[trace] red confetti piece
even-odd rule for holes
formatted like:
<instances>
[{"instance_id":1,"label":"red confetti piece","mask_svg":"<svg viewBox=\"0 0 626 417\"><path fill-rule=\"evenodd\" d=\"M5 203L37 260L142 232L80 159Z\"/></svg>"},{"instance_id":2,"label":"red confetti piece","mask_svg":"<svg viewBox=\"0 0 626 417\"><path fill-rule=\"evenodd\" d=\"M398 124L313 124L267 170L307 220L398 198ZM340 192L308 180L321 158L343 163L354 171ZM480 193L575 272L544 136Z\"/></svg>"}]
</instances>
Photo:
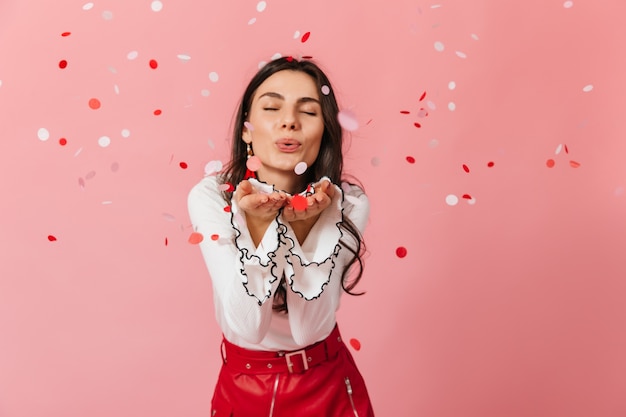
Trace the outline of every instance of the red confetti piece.
<instances>
[{"instance_id":1,"label":"red confetti piece","mask_svg":"<svg viewBox=\"0 0 626 417\"><path fill-rule=\"evenodd\" d=\"M354 338L351 338L349 342L352 347L357 351L358 351L361 349L361 345L360 341Z\"/></svg>"},{"instance_id":2,"label":"red confetti piece","mask_svg":"<svg viewBox=\"0 0 626 417\"><path fill-rule=\"evenodd\" d=\"M423 101L426 96L426 92L423 92L423 93L420 98L419 101Z\"/></svg>"},{"instance_id":3,"label":"red confetti piece","mask_svg":"<svg viewBox=\"0 0 626 417\"><path fill-rule=\"evenodd\" d=\"M217 234L212 234L211 236L211 240L216 241L219 239L219 235Z\"/></svg>"},{"instance_id":4,"label":"red confetti piece","mask_svg":"<svg viewBox=\"0 0 626 417\"><path fill-rule=\"evenodd\" d=\"M59 61L59 65L58 63L59 68L64 69L66 68L68 64L67 60L63 60Z\"/></svg>"},{"instance_id":5,"label":"red confetti piece","mask_svg":"<svg viewBox=\"0 0 626 417\"><path fill-rule=\"evenodd\" d=\"M414 125L416 128L421 128L421 124L417 122L415 122Z\"/></svg>"},{"instance_id":6,"label":"red confetti piece","mask_svg":"<svg viewBox=\"0 0 626 417\"><path fill-rule=\"evenodd\" d=\"M184 162L180 162L179 164L182 169L186 169L188 168L188 164Z\"/></svg>"},{"instance_id":7,"label":"red confetti piece","mask_svg":"<svg viewBox=\"0 0 626 417\"><path fill-rule=\"evenodd\" d=\"M67 140L65 138L61 138L59 139L59 143L61 146L65 146L67 144Z\"/></svg>"},{"instance_id":8,"label":"red confetti piece","mask_svg":"<svg viewBox=\"0 0 626 417\"><path fill-rule=\"evenodd\" d=\"M291 62L295 59L291 56L287 56L289 57L286 57L286 60L289 62Z\"/></svg>"},{"instance_id":9,"label":"red confetti piece","mask_svg":"<svg viewBox=\"0 0 626 417\"><path fill-rule=\"evenodd\" d=\"M168 239L166 236L165 241L165 246L168 246Z\"/></svg>"},{"instance_id":10,"label":"red confetti piece","mask_svg":"<svg viewBox=\"0 0 626 417\"><path fill-rule=\"evenodd\" d=\"M71 35L71 32L64 32L60 35L63 37L66 37Z\"/></svg>"},{"instance_id":11,"label":"red confetti piece","mask_svg":"<svg viewBox=\"0 0 626 417\"><path fill-rule=\"evenodd\" d=\"M153 112L154 114L154 115L158 116L162 114L162 110L158 109L157 109Z\"/></svg>"},{"instance_id":12,"label":"red confetti piece","mask_svg":"<svg viewBox=\"0 0 626 417\"><path fill-rule=\"evenodd\" d=\"M555 166L555 161L552 159L548 159L546 162L546 166L549 168L551 168Z\"/></svg>"},{"instance_id":13,"label":"red confetti piece","mask_svg":"<svg viewBox=\"0 0 626 417\"><path fill-rule=\"evenodd\" d=\"M396 253L397 257L402 258L404 258L407 254L407 249L404 247L399 247L396 249Z\"/></svg>"},{"instance_id":14,"label":"red confetti piece","mask_svg":"<svg viewBox=\"0 0 626 417\"><path fill-rule=\"evenodd\" d=\"M564 149L566 153L569 153L568 148L566 144L564 144Z\"/></svg>"},{"instance_id":15,"label":"red confetti piece","mask_svg":"<svg viewBox=\"0 0 626 417\"><path fill-rule=\"evenodd\" d=\"M309 38L310 36L310 32L307 32L302 36L301 41L302 43L306 42Z\"/></svg>"},{"instance_id":16,"label":"red confetti piece","mask_svg":"<svg viewBox=\"0 0 626 417\"><path fill-rule=\"evenodd\" d=\"M400 113L403 114L407 115L410 114L410 111L405 110L401 110Z\"/></svg>"},{"instance_id":17,"label":"red confetti piece","mask_svg":"<svg viewBox=\"0 0 626 417\"><path fill-rule=\"evenodd\" d=\"M96 98L91 98L88 103L88 104L90 108L95 110L100 108L101 106L101 102Z\"/></svg>"},{"instance_id":18,"label":"red confetti piece","mask_svg":"<svg viewBox=\"0 0 626 417\"><path fill-rule=\"evenodd\" d=\"M308 60L313 59L313 56L307 55L303 56L302 55L302 59L306 59Z\"/></svg>"},{"instance_id":19,"label":"red confetti piece","mask_svg":"<svg viewBox=\"0 0 626 417\"><path fill-rule=\"evenodd\" d=\"M462 197L462 198L467 199L472 199L471 195L467 194L463 194Z\"/></svg>"},{"instance_id":20,"label":"red confetti piece","mask_svg":"<svg viewBox=\"0 0 626 417\"><path fill-rule=\"evenodd\" d=\"M468 166L464 164L462 166L464 171L468 173L470 172L470 170Z\"/></svg>"},{"instance_id":21,"label":"red confetti piece","mask_svg":"<svg viewBox=\"0 0 626 417\"><path fill-rule=\"evenodd\" d=\"M235 186L234 188L233 184L227 182L227 183L223 184L226 185L229 187L224 191L230 192L233 192L235 190Z\"/></svg>"},{"instance_id":22,"label":"red confetti piece","mask_svg":"<svg viewBox=\"0 0 626 417\"><path fill-rule=\"evenodd\" d=\"M572 160L570 162L570 166L573 168L578 168L580 165L580 163Z\"/></svg>"},{"instance_id":23,"label":"red confetti piece","mask_svg":"<svg viewBox=\"0 0 626 417\"><path fill-rule=\"evenodd\" d=\"M57 241L57 238L56 237L52 235L48 235L47 239L51 242Z\"/></svg>"},{"instance_id":24,"label":"red confetti piece","mask_svg":"<svg viewBox=\"0 0 626 417\"><path fill-rule=\"evenodd\" d=\"M223 212L230 213L231 213L231 207L229 206L225 206L223 210L225 211Z\"/></svg>"},{"instance_id":25,"label":"red confetti piece","mask_svg":"<svg viewBox=\"0 0 626 417\"><path fill-rule=\"evenodd\" d=\"M150 68L155 69L158 67L158 62L156 60L152 59L149 62L149 64Z\"/></svg>"},{"instance_id":26,"label":"red confetti piece","mask_svg":"<svg viewBox=\"0 0 626 417\"><path fill-rule=\"evenodd\" d=\"M491 168L492 167L495 165L494 162L490 161L491 162L488 162L487 166Z\"/></svg>"},{"instance_id":27,"label":"red confetti piece","mask_svg":"<svg viewBox=\"0 0 626 417\"><path fill-rule=\"evenodd\" d=\"M413 164L415 163L415 158L411 156L407 156L406 159L408 163Z\"/></svg>"},{"instance_id":28,"label":"red confetti piece","mask_svg":"<svg viewBox=\"0 0 626 417\"><path fill-rule=\"evenodd\" d=\"M187 241L191 244L198 244L202 242L204 238L204 237L201 233L197 232L192 232L189 237Z\"/></svg>"},{"instance_id":29,"label":"red confetti piece","mask_svg":"<svg viewBox=\"0 0 626 417\"><path fill-rule=\"evenodd\" d=\"M296 211L304 211L308 207L308 203L306 198L298 194L293 197L291 201L291 204Z\"/></svg>"}]
</instances>

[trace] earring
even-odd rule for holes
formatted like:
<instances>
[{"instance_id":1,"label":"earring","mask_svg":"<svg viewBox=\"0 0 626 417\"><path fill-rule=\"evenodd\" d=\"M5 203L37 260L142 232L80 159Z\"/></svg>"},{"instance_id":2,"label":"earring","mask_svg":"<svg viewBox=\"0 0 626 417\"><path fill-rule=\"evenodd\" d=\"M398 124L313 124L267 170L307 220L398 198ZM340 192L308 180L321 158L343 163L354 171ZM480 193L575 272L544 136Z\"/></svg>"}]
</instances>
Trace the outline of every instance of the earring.
<instances>
[{"instance_id":1,"label":"earring","mask_svg":"<svg viewBox=\"0 0 626 417\"><path fill-rule=\"evenodd\" d=\"M247 167L247 163L246 165L247 169L243 180L247 180L251 178L257 179L256 173ZM247 147L246 149L247 155L246 159L249 160L254 154L253 152L251 143L247 143Z\"/></svg>"}]
</instances>

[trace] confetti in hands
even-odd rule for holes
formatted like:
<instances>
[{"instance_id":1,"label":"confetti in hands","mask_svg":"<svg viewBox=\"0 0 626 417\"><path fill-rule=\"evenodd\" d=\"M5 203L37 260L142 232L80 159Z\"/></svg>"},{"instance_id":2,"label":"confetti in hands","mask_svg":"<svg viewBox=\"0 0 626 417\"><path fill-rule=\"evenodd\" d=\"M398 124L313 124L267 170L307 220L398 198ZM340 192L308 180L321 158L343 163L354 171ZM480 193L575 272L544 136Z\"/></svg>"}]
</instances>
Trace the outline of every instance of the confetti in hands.
<instances>
[{"instance_id":1,"label":"confetti in hands","mask_svg":"<svg viewBox=\"0 0 626 417\"><path fill-rule=\"evenodd\" d=\"M287 204L288 196L285 192L280 192L264 193L255 189L248 180L242 180L239 184L235 191L234 198L241 210L245 212L248 217L253 217L262 220L271 220L275 218L281 208Z\"/></svg>"},{"instance_id":2,"label":"confetti in hands","mask_svg":"<svg viewBox=\"0 0 626 417\"><path fill-rule=\"evenodd\" d=\"M313 186L313 194L307 196L297 195L289 198L288 202L283 211L283 215L286 221L290 222L315 218L321 214L331 204L335 189L328 180L323 180Z\"/></svg>"}]
</instances>

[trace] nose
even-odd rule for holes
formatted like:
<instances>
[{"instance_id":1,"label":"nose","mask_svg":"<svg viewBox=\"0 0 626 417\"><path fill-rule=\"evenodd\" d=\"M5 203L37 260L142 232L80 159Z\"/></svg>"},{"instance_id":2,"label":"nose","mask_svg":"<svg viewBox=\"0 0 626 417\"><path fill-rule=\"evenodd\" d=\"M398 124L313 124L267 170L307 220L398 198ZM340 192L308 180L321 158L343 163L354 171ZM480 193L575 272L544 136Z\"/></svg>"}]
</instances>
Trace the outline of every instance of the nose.
<instances>
[{"instance_id":1,"label":"nose","mask_svg":"<svg viewBox=\"0 0 626 417\"><path fill-rule=\"evenodd\" d=\"M297 129L299 125L298 120L296 113L296 111L292 109L286 109L283 111L282 120L282 128L285 129L291 130L295 130Z\"/></svg>"}]
</instances>

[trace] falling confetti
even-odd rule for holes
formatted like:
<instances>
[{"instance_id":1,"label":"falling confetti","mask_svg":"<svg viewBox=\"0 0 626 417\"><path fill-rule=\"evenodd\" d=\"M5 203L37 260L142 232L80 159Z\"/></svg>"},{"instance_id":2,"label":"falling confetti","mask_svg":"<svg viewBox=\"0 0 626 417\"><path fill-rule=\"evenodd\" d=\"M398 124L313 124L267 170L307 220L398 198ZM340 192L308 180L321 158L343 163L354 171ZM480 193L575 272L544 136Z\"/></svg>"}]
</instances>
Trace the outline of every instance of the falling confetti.
<instances>
[{"instance_id":1,"label":"falling confetti","mask_svg":"<svg viewBox=\"0 0 626 417\"><path fill-rule=\"evenodd\" d=\"M66 68L68 64L67 60L61 60L58 65L60 69L64 69Z\"/></svg>"},{"instance_id":2,"label":"falling confetti","mask_svg":"<svg viewBox=\"0 0 626 417\"><path fill-rule=\"evenodd\" d=\"M351 132L357 130L359 126L358 122L354 114L348 110L342 110L338 113L337 117L340 124L344 129Z\"/></svg>"},{"instance_id":3,"label":"falling confetti","mask_svg":"<svg viewBox=\"0 0 626 417\"><path fill-rule=\"evenodd\" d=\"M150 68L155 69L157 69L158 65L158 62L156 60L152 59L149 62L149 64Z\"/></svg>"},{"instance_id":4,"label":"falling confetti","mask_svg":"<svg viewBox=\"0 0 626 417\"><path fill-rule=\"evenodd\" d=\"M161 109L158 109L154 110L153 114L156 116L158 116L162 114L162 110Z\"/></svg>"},{"instance_id":5,"label":"falling confetti","mask_svg":"<svg viewBox=\"0 0 626 417\"><path fill-rule=\"evenodd\" d=\"M301 39L301 42L304 43L308 40L310 36L310 32L305 32L307 33L304 33Z\"/></svg>"},{"instance_id":6,"label":"falling confetti","mask_svg":"<svg viewBox=\"0 0 626 417\"><path fill-rule=\"evenodd\" d=\"M71 35L71 32L64 32L60 35L63 37L66 37Z\"/></svg>"},{"instance_id":7,"label":"falling confetti","mask_svg":"<svg viewBox=\"0 0 626 417\"><path fill-rule=\"evenodd\" d=\"M445 48L443 43L439 41L437 41L434 43L434 47L436 51L440 52L444 51Z\"/></svg>"},{"instance_id":8,"label":"falling confetti","mask_svg":"<svg viewBox=\"0 0 626 417\"><path fill-rule=\"evenodd\" d=\"M570 163L570 165L572 168L576 168L580 167L580 163L576 161L571 160Z\"/></svg>"},{"instance_id":9,"label":"falling confetti","mask_svg":"<svg viewBox=\"0 0 626 417\"><path fill-rule=\"evenodd\" d=\"M321 91L323 95L329 95L330 93L330 87L326 85L324 85L321 87Z\"/></svg>"},{"instance_id":10,"label":"falling confetti","mask_svg":"<svg viewBox=\"0 0 626 417\"><path fill-rule=\"evenodd\" d=\"M456 104L453 102L449 102L448 105L448 109L451 111L455 111L456 109Z\"/></svg>"},{"instance_id":11,"label":"falling confetti","mask_svg":"<svg viewBox=\"0 0 626 417\"><path fill-rule=\"evenodd\" d=\"M415 163L415 158L411 156L407 156L406 159L408 163L413 164Z\"/></svg>"},{"instance_id":12,"label":"falling confetti","mask_svg":"<svg viewBox=\"0 0 626 417\"><path fill-rule=\"evenodd\" d=\"M186 54L178 54L177 57L180 60L184 62L186 62L191 60L191 56Z\"/></svg>"},{"instance_id":13,"label":"falling confetti","mask_svg":"<svg viewBox=\"0 0 626 417\"><path fill-rule=\"evenodd\" d=\"M49 139L50 135L49 131L48 130L44 128L40 128L38 131L38 138L42 141L46 141Z\"/></svg>"},{"instance_id":14,"label":"falling confetti","mask_svg":"<svg viewBox=\"0 0 626 417\"><path fill-rule=\"evenodd\" d=\"M233 184L227 182L223 184L220 184L218 188L222 191L229 192L233 192L235 188L234 188Z\"/></svg>"},{"instance_id":15,"label":"falling confetti","mask_svg":"<svg viewBox=\"0 0 626 417\"><path fill-rule=\"evenodd\" d=\"M410 111L405 110L401 110L400 113L404 115L406 115L410 114Z\"/></svg>"},{"instance_id":16,"label":"falling confetti","mask_svg":"<svg viewBox=\"0 0 626 417\"><path fill-rule=\"evenodd\" d=\"M204 170L206 176L209 176L213 174L222 170L223 166L222 162L218 160L214 160L207 163Z\"/></svg>"},{"instance_id":17,"label":"falling confetti","mask_svg":"<svg viewBox=\"0 0 626 417\"><path fill-rule=\"evenodd\" d=\"M352 347L357 351L358 351L361 349L361 345L360 341L354 338L351 338L349 342Z\"/></svg>"},{"instance_id":18,"label":"falling confetti","mask_svg":"<svg viewBox=\"0 0 626 417\"><path fill-rule=\"evenodd\" d=\"M456 206L454 205L458 204L459 200L457 196L453 194L449 194L451 195L447 195L445 199L446 203L451 206Z\"/></svg>"},{"instance_id":19,"label":"falling confetti","mask_svg":"<svg viewBox=\"0 0 626 417\"><path fill-rule=\"evenodd\" d=\"M192 232L189 237L187 241L191 244L197 244L201 243L204 239L204 237L201 233L197 232Z\"/></svg>"},{"instance_id":20,"label":"falling confetti","mask_svg":"<svg viewBox=\"0 0 626 417\"><path fill-rule=\"evenodd\" d=\"M50 242L58 241L57 240L57 238L56 237L52 235L48 235L47 238Z\"/></svg>"},{"instance_id":21,"label":"falling confetti","mask_svg":"<svg viewBox=\"0 0 626 417\"><path fill-rule=\"evenodd\" d=\"M164 242L166 247L167 245L168 247L168 238L166 237Z\"/></svg>"},{"instance_id":22,"label":"falling confetti","mask_svg":"<svg viewBox=\"0 0 626 417\"><path fill-rule=\"evenodd\" d=\"M448 89L450 90L454 90L456 87L456 82L454 81L450 81L448 84Z\"/></svg>"},{"instance_id":23,"label":"falling confetti","mask_svg":"<svg viewBox=\"0 0 626 417\"><path fill-rule=\"evenodd\" d=\"M421 124L417 122L415 122L414 125L416 128L421 128Z\"/></svg>"},{"instance_id":24,"label":"falling confetti","mask_svg":"<svg viewBox=\"0 0 626 417\"><path fill-rule=\"evenodd\" d=\"M212 234L211 236L211 240L215 241L219 240L219 235L217 234Z\"/></svg>"},{"instance_id":25,"label":"falling confetti","mask_svg":"<svg viewBox=\"0 0 626 417\"><path fill-rule=\"evenodd\" d=\"M401 246L396 249L396 255L398 258L402 258L406 257L407 253L407 249L406 248Z\"/></svg>"},{"instance_id":26,"label":"falling confetti","mask_svg":"<svg viewBox=\"0 0 626 417\"><path fill-rule=\"evenodd\" d=\"M63 146L67 145L67 139L65 138L61 138L59 139L59 143L62 147Z\"/></svg>"},{"instance_id":27,"label":"falling confetti","mask_svg":"<svg viewBox=\"0 0 626 417\"><path fill-rule=\"evenodd\" d=\"M169 213L162 213L162 217L163 216L165 220L172 222L174 222L176 220L175 216Z\"/></svg>"},{"instance_id":28,"label":"falling confetti","mask_svg":"<svg viewBox=\"0 0 626 417\"><path fill-rule=\"evenodd\" d=\"M126 129L123 129L121 132L121 136L125 138L128 138L130 135L130 130Z\"/></svg>"},{"instance_id":29,"label":"falling confetti","mask_svg":"<svg viewBox=\"0 0 626 417\"><path fill-rule=\"evenodd\" d=\"M490 168L495 166L493 165L495 165L493 161L491 161L487 163L487 166Z\"/></svg>"},{"instance_id":30,"label":"falling confetti","mask_svg":"<svg viewBox=\"0 0 626 417\"><path fill-rule=\"evenodd\" d=\"M219 76L217 72L211 72L209 75L209 77L210 81L215 82L213 83L218 82L219 78Z\"/></svg>"},{"instance_id":31,"label":"falling confetti","mask_svg":"<svg viewBox=\"0 0 626 417\"><path fill-rule=\"evenodd\" d=\"M223 208L224 212L228 213L232 213L230 212L232 211L230 206L226 206Z\"/></svg>"},{"instance_id":32,"label":"falling confetti","mask_svg":"<svg viewBox=\"0 0 626 417\"><path fill-rule=\"evenodd\" d=\"M572 7L573 5L573 1L565 1L563 5L563 7L567 9Z\"/></svg>"},{"instance_id":33,"label":"falling confetti","mask_svg":"<svg viewBox=\"0 0 626 417\"><path fill-rule=\"evenodd\" d=\"M127 54L127 59L132 60L136 59L138 56L138 52L136 51L132 51Z\"/></svg>"},{"instance_id":34,"label":"falling confetti","mask_svg":"<svg viewBox=\"0 0 626 417\"><path fill-rule=\"evenodd\" d=\"M189 168L188 167L188 164L185 162L180 162L179 164L180 168L185 169Z\"/></svg>"},{"instance_id":35,"label":"falling confetti","mask_svg":"<svg viewBox=\"0 0 626 417\"><path fill-rule=\"evenodd\" d=\"M102 16L104 20L112 20L113 18L113 13L110 11L103 11Z\"/></svg>"},{"instance_id":36,"label":"falling confetti","mask_svg":"<svg viewBox=\"0 0 626 417\"><path fill-rule=\"evenodd\" d=\"M246 162L246 167L251 171L257 171L261 168L262 164L260 159L256 156L251 156L253 157L248 158Z\"/></svg>"},{"instance_id":37,"label":"falling confetti","mask_svg":"<svg viewBox=\"0 0 626 417\"><path fill-rule=\"evenodd\" d=\"M555 166L555 161L552 159L548 159L546 162L546 166L549 168L551 168Z\"/></svg>"},{"instance_id":38,"label":"falling confetti","mask_svg":"<svg viewBox=\"0 0 626 417\"><path fill-rule=\"evenodd\" d=\"M151 2L151 10L155 12L159 12L162 10L163 6L162 2L157 0Z\"/></svg>"},{"instance_id":39,"label":"falling confetti","mask_svg":"<svg viewBox=\"0 0 626 417\"><path fill-rule=\"evenodd\" d=\"M583 92L591 92L593 90L594 86L590 84L588 85L587 85L583 88Z\"/></svg>"},{"instance_id":40,"label":"falling confetti","mask_svg":"<svg viewBox=\"0 0 626 417\"><path fill-rule=\"evenodd\" d=\"M307 199L299 194L292 197L291 204L296 211L305 211L308 206Z\"/></svg>"},{"instance_id":41,"label":"falling confetti","mask_svg":"<svg viewBox=\"0 0 626 417\"><path fill-rule=\"evenodd\" d=\"M464 59L467 58L467 55L464 53L460 51L456 51L456 55L460 58Z\"/></svg>"},{"instance_id":42,"label":"falling confetti","mask_svg":"<svg viewBox=\"0 0 626 417\"><path fill-rule=\"evenodd\" d=\"M463 164L462 166L463 170L467 173L471 172L470 171L469 167L467 165Z\"/></svg>"},{"instance_id":43,"label":"falling confetti","mask_svg":"<svg viewBox=\"0 0 626 417\"><path fill-rule=\"evenodd\" d=\"M99 146L103 147L108 147L111 143L111 139L107 136L103 136L99 138L98 141Z\"/></svg>"},{"instance_id":44,"label":"falling confetti","mask_svg":"<svg viewBox=\"0 0 626 417\"><path fill-rule=\"evenodd\" d=\"M112 163L110 168L112 172L116 173L119 169L119 164L117 162L113 162L115 163Z\"/></svg>"},{"instance_id":45,"label":"falling confetti","mask_svg":"<svg viewBox=\"0 0 626 417\"><path fill-rule=\"evenodd\" d=\"M246 121L244 123L244 127L250 131L250 132L254 131L254 127L250 122Z\"/></svg>"},{"instance_id":46,"label":"falling confetti","mask_svg":"<svg viewBox=\"0 0 626 417\"><path fill-rule=\"evenodd\" d=\"M89 107L92 109L96 110L100 108L101 107L101 103L99 99L95 98L91 98L88 103Z\"/></svg>"},{"instance_id":47,"label":"falling confetti","mask_svg":"<svg viewBox=\"0 0 626 417\"><path fill-rule=\"evenodd\" d=\"M308 167L307 163L303 161L295 165L294 171L297 175L301 175L305 173Z\"/></svg>"},{"instance_id":48,"label":"falling confetti","mask_svg":"<svg viewBox=\"0 0 626 417\"><path fill-rule=\"evenodd\" d=\"M94 3L90 2L83 5L82 9L86 11L89 10L90 10L94 7Z\"/></svg>"},{"instance_id":49,"label":"falling confetti","mask_svg":"<svg viewBox=\"0 0 626 417\"><path fill-rule=\"evenodd\" d=\"M423 101L425 98L427 93L426 92L425 90L420 97L419 101Z\"/></svg>"},{"instance_id":50,"label":"falling confetti","mask_svg":"<svg viewBox=\"0 0 626 417\"><path fill-rule=\"evenodd\" d=\"M261 13L262 12L266 9L267 4L266 1L260 1L259 3L258 1L256 8L257 12Z\"/></svg>"}]
</instances>

